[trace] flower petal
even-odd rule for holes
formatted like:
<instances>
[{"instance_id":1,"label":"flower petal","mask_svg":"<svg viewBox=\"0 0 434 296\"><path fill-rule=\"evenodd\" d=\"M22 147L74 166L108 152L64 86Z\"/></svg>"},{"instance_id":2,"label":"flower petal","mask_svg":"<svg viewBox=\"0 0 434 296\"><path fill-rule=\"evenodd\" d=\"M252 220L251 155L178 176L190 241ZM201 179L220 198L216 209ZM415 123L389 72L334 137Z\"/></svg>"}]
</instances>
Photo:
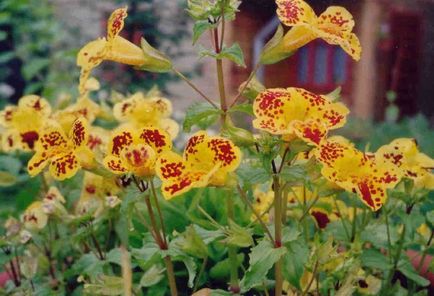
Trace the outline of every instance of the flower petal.
<instances>
[{"instance_id":1,"label":"flower petal","mask_svg":"<svg viewBox=\"0 0 434 296\"><path fill-rule=\"evenodd\" d=\"M122 150L121 155L122 164L126 166L129 172L131 172L135 175L141 177L145 177L154 176L155 172L156 151L148 145L144 144L139 144L135 145L129 146Z\"/></svg>"},{"instance_id":2,"label":"flower petal","mask_svg":"<svg viewBox=\"0 0 434 296\"><path fill-rule=\"evenodd\" d=\"M19 108L28 109L41 115L42 116L47 116L51 114L51 107L49 103L44 99L39 96L35 95L28 95L21 98L20 99L18 105Z\"/></svg>"},{"instance_id":3,"label":"flower petal","mask_svg":"<svg viewBox=\"0 0 434 296\"><path fill-rule=\"evenodd\" d=\"M205 171L195 171L188 167L181 156L173 152L167 151L162 154L157 161L156 168L156 173L162 181L162 185L161 188L163 195L166 199L170 199L188 191L194 187L204 187L208 184L209 176Z\"/></svg>"},{"instance_id":4,"label":"flower petal","mask_svg":"<svg viewBox=\"0 0 434 296\"><path fill-rule=\"evenodd\" d=\"M52 201L56 201L61 203L65 203L65 200L63 196L57 187L53 186L51 186L46 194L44 198L45 199Z\"/></svg>"},{"instance_id":5,"label":"flower petal","mask_svg":"<svg viewBox=\"0 0 434 296\"><path fill-rule=\"evenodd\" d=\"M171 139L175 139L176 138L178 134L180 129L179 125L176 121L169 118L164 118L160 120L160 125L161 129L165 131L170 135Z\"/></svg>"},{"instance_id":6,"label":"flower petal","mask_svg":"<svg viewBox=\"0 0 434 296\"><path fill-rule=\"evenodd\" d=\"M290 26L294 26L302 24L313 24L316 20L316 16L313 10L305 1L301 0L276 0L277 7L277 14L279 18L285 25Z\"/></svg>"},{"instance_id":7,"label":"flower petal","mask_svg":"<svg viewBox=\"0 0 434 296\"><path fill-rule=\"evenodd\" d=\"M288 126L288 122L285 117L285 111L284 106L287 102L291 100L291 96L286 89L278 88L274 89L268 89L260 93L256 98L253 105L253 109L254 113L257 118L253 120L253 125L255 128L267 131L273 134L282 134L289 133Z\"/></svg>"},{"instance_id":8,"label":"flower petal","mask_svg":"<svg viewBox=\"0 0 434 296\"><path fill-rule=\"evenodd\" d=\"M292 125L297 136L302 139L315 145L319 145L321 141L325 138L327 134L327 130L325 126L321 123L315 120L309 120L303 122L299 121L295 121Z\"/></svg>"},{"instance_id":9,"label":"flower petal","mask_svg":"<svg viewBox=\"0 0 434 296\"><path fill-rule=\"evenodd\" d=\"M168 133L160 129L152 127L146 127L141 130L139 138L145 142L145 143L153 148L157 154L159 154L164 151L167 151L172 149L172 141Z\"/></svg>"},{"instance_id":10,"label":"flower petal","mask_svg":"<svg viewBox=\"0 0 434 296\"><path fill-rule=\"evenodd\" d=\"M63 153L50 159L50 164L49 169L50 173L54 178L58 180L62 180L73 177L77 172L80 168L78 160L74 152L70 151L72 152Z\"/></svg>"},{"instance_id":11,"label":"flower petal","mask_svg":"<svg viewBox=\"0 0 434 296\"><path fill-rule=\"evenodd\" d=\"M115 130L114 130L111 138L109 142L108 153L115 156L120 156L121 151L127 146L131 145L133 143L134 139L134 134L132 130L127 127L121 127Z\"/></svg>"},{"instance_id":12,"label":"flower petal","mask_svg":"<svg viewBox=\"0 0 434 296\"><path fill-rule=\"evenodd\" d=\"M241 161L241 152L239 148L233 144L233 142L225 138L221 137L209 137L207 144L207 149L211 150L213 158L208 160L211 161L215 164L219 164L219 170L223 170L227 172L231 172L235 170L239 165ZM199 153L203 153L200 150Z\"/></svg>"},{"instance_id":13,"label":"flower petal","mask_svg":"<svg viewBox=\"0 0 434 296\"><path fill-rule=\"evenodd\" d=\"M121 30L123 29L124 25L124 20L127 16L127 7L122 7L124 8L119 8L113 11L108 20L107 25L107 38L109 41L118 36Z\"/></svg>"},{"instance_id":14,"label":"flower petal","mask_svg":"<svg viewBox=\"0 0 434 296\"><path fill-rule=\"evenodd\" d=\"M43 209L43 205L41 201L35 201L28 207L27 208L24 213L22 218L24 223L24 226L29 229L35 230L36 229L41 229L45 227L47 223L48 219L48 216L44 213Z\"/></svg>"},{"instance_id":15,"label":"flower petal","mask_svg":"<svg viewBox=\"0 0 434 296\"><path fill-rule=\"evenodd\" d=\"M296 26L292 28L284 35L283 39L284 47L286 52L293 52L298 49L304 46L318 37L316 31L312 29L312 27L308 25L302 25L300 26Z\"/></svg>"},{"instance_id":16,"label":"flower petal","mask_svg":"<svg viewBox=\"0 0 434 296\"><path fill-rule=\"evenodd\" d=\"M140 66L144 64L150 60L145 57L143 50L138 46L126 39L120 36L116 36L110 43L110 50L108 50L104 58L113 61L124 64L136 66Z\"/></svg>"},{"instance_id":17,"label":"flower petal","mask_svg":"<svg viewBox=\"0 0 434 296\"><path fill-rule=\"evenodd\" d=\"M14 114L17 110L18 109L17 106L9 105L8 105L1 111L0 112L0 125L7 127L10 127L12 124Z\"/></svg>"},{"instance_id":18,"label":"flower petal","mask_svg":"<svg viewBox=\"0 0 434 296\"><path fill-rule=\"evenodd\" d=\"M87 80L89 79L92 69L98 66L105 58L107 54L107 41L104 39L97 39L86 44L79 52L77 56L77 64L81 69L79 87L80 94L86 93L87 90L86 87Z\"/></svg>"},{"instance_id":19,"label":"flower petal","mask_svg":"<svg viewBox=\"0 0 434 296\"><path fill-rule=\"evenodd\" d=\"M139 92L138 92L133 95L127 99L123 100L120 102L115 104L113 108L113 112L114 116L118 121L123 121L121 122L132 120L134 116L136 110L138 109L139 105L143 104L145 100L143 94Z\"/></svg>"},{"instance_id":20,"label":"flower petal","mask_svg":"<svg viewBox=\"0 0 434 296\"><path fill-rule=\"evenodd\" d=\"M65 135L62 129L54 124L51 126L45 127L36 146L36 151L46 152L49 154L46 156L50 157L58 151L67 149L68 143L67 137Z\"/></svg>"},{"instance_id":21,"label":"flower petal","mask_svg":"<svg viewBox=\"0 0 434 296\"><path fill-rule=\"evenodd\" d=\"M86 145L88 141L89 137L89 125L87 121L83 118L77 118L79 119L75 120L72 126L69 134L69 138L71 139L73 144L75 148L81 147Z\"/></svg>"},{"instance_id":22,"label":"flower petal","mask_svg":"<svg viewBox=\"0 0 434 296\"><path fill-rule=\"evenodd\" d=\"M109 155L104 158L103 163L106 168L115 174L124 174L128 172L128 168L124 165L122 161L119 157L111 155Z\"/></svg>"},{"instance_id":23,"label":"flower petal","mask_svg":"<svg viewBox=\"0 0 434 296\"><path fill-rule=\"evenodd\" d=\"M352 30L355 24L353 17L349 11L343 7L337 6L329 6L318 18L318 28L327 32L337 35L341 35L344 33L350 33Z\"/></svg>"},{"instance_id":24,"label":"flower petal","mask_svg":"<svg viewBox=\"0 0 434 296\"><path fill-rule=\"evenodd\" d=\"M48 154L45 152L36 152L33 156L29 161L27 165L27 168L29 175L33 177L37 175L45 168L48 163L49 157L48 159Z\"/></svg>"}]
</instances>

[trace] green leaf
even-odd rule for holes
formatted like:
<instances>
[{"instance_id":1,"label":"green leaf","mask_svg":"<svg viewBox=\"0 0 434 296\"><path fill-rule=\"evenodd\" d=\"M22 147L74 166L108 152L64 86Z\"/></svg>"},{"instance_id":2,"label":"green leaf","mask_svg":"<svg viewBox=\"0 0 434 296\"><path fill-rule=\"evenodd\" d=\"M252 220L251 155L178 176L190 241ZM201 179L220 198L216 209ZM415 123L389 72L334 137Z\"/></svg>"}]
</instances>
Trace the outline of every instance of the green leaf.
<instances>
[{"instance_id":1,"label":"green leaf","mask_svg":"<svg viewBox=\"0 0 434 296\"><path fill-rule=\"evenodd\" d=\"M305 265L309 257L309 250L307 246L304 241L293 241L285 244L288 250L284 257L284 261L283 265L286 267L283 270L283 276L290 284L299 289L301 289L300 280L304 272Z\"/></svg>"},{"instance_id":2,"label":"green leaf","mask_svg":"<svg viewBox=\"0 0 434 296\"><path fill-rule=\"evenodd\" d=\"M144 273L140 281L140 287L149 287L155 285L161 281L165 276L165 270L166 269L161 266L158 265L154 265Z\"/></svg>"},{"instance_id":3,"label":"green leaf","mask_svg":"<svg viewBox=\"0 0 434 296\"><path fill-rule=\"evenodd\" d=\"M390 269L391 265L389 261L386 256L379 251L371 248L372 249L367 249L363 250L363 252L361 256L361 261L363 266L371 268L383 270L385 271Z\"/></svg>"},{"instance_id":4,"label":"green leaf","mask_svg":"<svg viewBox=\"0 0 434 296\"><path fill-rule=\"evenodd\" d=\"M204 57L208 56L217 59L222 59L226 58L243 67L247 67L245 65L243 52L238 43L234 43L231 47L223 47L223 48L219 53L200 47L199 54L200 57Z\"/></svg>"},{"instance_id":5,"label":"green leaf","mask_svg":"<svg viewBox=\"0 0 434 296\"><path fill-rule=\"evenodd\" d=\"M226 259L219 261L210 269L209 274L211 278L215 279L219 279L221 280L229 278L231 262L230 262L229 258L226 258ZM244 253L237 254L237 267L241 265L244 260L244 255Z\"/></svg>"},{"instance_id":6,"label":"green leaf","mask_svg":"<svg viewBox=\"0 0 434 296\"><path fill-rule=\"evenodd\" d=\"M6 63L12 59L16 57L16 56L15 52L11 51L7 51L9 52L4 52L0 54L0 64L5 63Z\"/></svg>"},{"instance_id":7,"label":"green leaf","mask_svg":"<svg viewBox=\"0 0 434 296\"><path fill-rule=\"evenodd\" d=\"M6 187L11 186L15 184L16 184L17 180L16 176L13 175L7 172L1 171L0 172L0 187Z\"/></svg>"},{"instance_id":8,"label":"green leaf","mask_svg":"<svg viewBox=\"0 0 434 296\"><path fill-rule=\"evenodd\" d=\"M271 177L269 173L262 167L255 167L249 164L242 163L238 170L237 169L237 174L243 182L243 183L252 184L259 184L264 183L269 180L270 176Z\"/></svg>"},{"instance_id":9,"label":"green leaf","mask_svg":"<svg viewBox=\"0 0 434 296\"><path fill-rule=\"evenodd\" d=\"M252 235L251 230L240 226L230 219L229 222L228 236L224 241L228 244L229 244L233 246L244 247L248 247L252 245L253 243Z\"/></svg>"},{"instance_id":10,"label":"green leaf","mask_svg":"<svg viewBox=\"0 0 434 296\"><path fill-rule=\"evenodd\" d=\"M218 289L219 290L211 290L210 295L211 296L229 296L234 294L231 292L226 291Z\"/></svg>"},{"instance_id":11,"label":"green leaf","mask_svg":"<svg viewBox=\"0 0 434 296\"><path fill-rule=\"evenodd\" d=\"M234 43L231 47L224 47L221 51L217 56L218 59L221 59L226 58L232 61L238 65L244 67L246 67L242 50L238 43Z\"/></svg>"},{"instance_id":12,"label":"green leaf","mask_svg":"<svg viewBox=\"0 0 434 296\"><path fill-rule=\"evenodd\" d=\"M408 260L407 258L403 259L399 262L398 266L398 270L404 274L405 276L413 281L417 284L424 287L429 285L430 283L428 280L421 276L419 274Z\"/></svg>"},{"instance_id":13,"label":"green leaf","mask_svg":"<svg viewBox=\"0 0 434 296\"><path fill-rule=\"evenodd\" d=\"M29 63L25 64L22 70L23 77L27 80L30 80L38 74L43 70L49 65L50 65L50 59L46 58L35 58Z\"/></svg>"},{"instance_id":14,"label":"green leaf","mask_svg":"<svg viewBox=\"0 0 434 296\"><path fill-rule=\"evenodd\" d=\"M216 25L211 23L207 20L198 20L200 21L196 21L193 27L193 35L192 39L193 45L194 45L202 34L206 31L210 29L212 29L216 27Z\"/></svg>"},{"instance_id":15,"label":"green leaf","mask_svg":"<svg viewBox=\"0 0 434 296\"><path fill-rule=\"evenodd\" d=\"M187 109L185 119L183 124L183 128L185 132L190 132L192 127L195 125L202 129L206 129L207 128L217 121L221 113L221 111L215 108L208 103L202 102L196 102Z\"/></svg>"},{"instance_id":16,"label":"green leaf","mask_svg":"<svg viewBox=\"0 0 434 296\"><path fill-rule=\"evenodd\" d=\"M246 291L253 287L258 285L262 285L265 279L268 272L279 259L287 253L287 249L284 247L276 248L269 242L263 239L258 245L254 247L249 255L249 267L240 283L242 291Z\"/></svg>"},{"instance_id":17,"label":"green leaf","mask_svg":"<svg viewBox=\"0 0 434 296\"><path fill-rule=\"evenodd\" d=\"M253 105L248 103L243 103L245 104L239 104L234 106L227 111L231 113L236 112L242 112L252 116L254 115L253 110Z\"/></svg>"}]
</instances>

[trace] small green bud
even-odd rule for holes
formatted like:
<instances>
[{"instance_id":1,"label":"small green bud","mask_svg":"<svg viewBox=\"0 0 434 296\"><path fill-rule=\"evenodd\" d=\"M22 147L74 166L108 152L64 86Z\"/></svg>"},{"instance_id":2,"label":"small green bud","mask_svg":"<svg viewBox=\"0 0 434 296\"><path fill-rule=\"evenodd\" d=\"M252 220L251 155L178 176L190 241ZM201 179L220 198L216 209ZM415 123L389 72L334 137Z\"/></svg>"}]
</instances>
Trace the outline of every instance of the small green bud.
<instances>
[{"instance_id":1,"label":"small green bud","mask_svg":"<svg viewBox=\"0 0 434 296\"><path fill-rule=\"evenodd\" d=\"M250 100L254 100L260 92L264 91L266 89L264 85L254 76L248 83L245 87L247 81L243 82L240 86L238 91L243 91L242 94L243 96L248 98Z\"/></svg>"},{"instance_id":2,"label":"small green bud","mask_svg":"<svg viewBox=\"0 0 434 296\"><path fill-rule=\"evenodd\" d=\"M251 132L241 128L236 127L232 125L225 125L222 135L230 139L235 145L240 146L249 146L253 145L255 141L253 136Z\"/></svg>"}]
</instances>

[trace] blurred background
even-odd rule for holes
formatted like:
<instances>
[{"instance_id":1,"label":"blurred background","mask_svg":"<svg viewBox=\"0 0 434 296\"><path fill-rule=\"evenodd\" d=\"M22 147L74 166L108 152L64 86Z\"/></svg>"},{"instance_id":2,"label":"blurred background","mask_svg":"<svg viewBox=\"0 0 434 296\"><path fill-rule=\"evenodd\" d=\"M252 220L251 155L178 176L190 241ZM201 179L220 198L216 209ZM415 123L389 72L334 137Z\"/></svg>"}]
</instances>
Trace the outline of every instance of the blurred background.
<instances>
[{"instance_id":1,"label":"blurred background","mask_svg":"<svg viewBox=\"0 0 434 296\"><path fill-rule=\"evenodd\" d=\"M434 66L434 0L311 0L310 3L318 15L330 5L340 5L346 7L354 16L356 23L355 31L361 40L363 51L361 61L356 63L337 46L332 46L320 40L310 43L288 59L275 65L259 68L258 79L268 87L302 87L318 93L328 93L340 86L343 101L351 108L352 119L343 133L347 136L364 143L369 141L372 149L397 136L415 136L427 152L433 151L434 93L433 72ZM191 45L192 22L185 11L187 0L108 0L104 1L82 0L0 0L0 107L10 103L16 103L21 96L32 93L40 94L52 102L63 96L76 97L79 69L75 64L75 58L79 48L89 41L106 35L106 20L114 8L128 4L129 16L122 34L137 44L143 35L149 42L172 58L176 67L190 77L201 89L212 97L217 97L217 91L214 64L205 58L197 60L199 46L210 47L209 36L205 34L195 47ZM225 77L229 92L234 98L240 83L246 80L258 58L262 47L273 34L279 22L275 15L275 4L273 0L243 0L236 20L227 26L226 43L239 42L244 52L247 67L243 68L231 63L225 63ZM110 96L111 91L130 93L140 90L145 91L156 85L172 100L176 111L175 117L182 120L182 113L192 102L200 100L186 85L171 74L156 74L136 71L130 67L105 61L94 73L104 87L98 96Z\"/></svg>"}]
</instances>

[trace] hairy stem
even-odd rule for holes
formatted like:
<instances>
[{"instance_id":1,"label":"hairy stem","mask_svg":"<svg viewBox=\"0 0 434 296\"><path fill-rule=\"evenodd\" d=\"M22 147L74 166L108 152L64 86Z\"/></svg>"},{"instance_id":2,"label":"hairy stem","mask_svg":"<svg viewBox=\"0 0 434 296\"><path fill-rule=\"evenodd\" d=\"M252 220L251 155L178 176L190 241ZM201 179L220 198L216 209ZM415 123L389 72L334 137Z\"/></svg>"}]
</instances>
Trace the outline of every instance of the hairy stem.
<instances>
[{"instance_id":1,"label":"hairy stem","mask_svg":"<svg viewBox=\"0 0 434 296\"><path fill-rule=\"evenodd\" d=\"M189 79L183 74L181 72L174 68L172 68L172 71L177 75L184 81L194 90L204 99L209 103L215 108L218 109L219 107L206 95Z\"/></svg>"},{"instance_id":2,"label":"hairy stem","mask_svg":"<svg viewBox=\"0 0 434 296\"><path fill-rule=\"evenodd\" d=\"M229 245L228 246L228 254L230 265L230 285L229 289L233 294L239 293L240 289L239 287L238 272L237 251L236 247ZM226 199L227 205L228 220L232 220L232 222L234 218L234 214L233 207L234 209L233 199L233 195L228 192L229 193Z\"/></svg>"},{"instance_id":3,"label":"hairy stem","mask_svg":"<svg viewBox=\"0 0 434 296\"><path fill-rule=\"evenodd\" d=\"M274 244L275 248L280 248L282 245L282 205L281 194L280 181L278 175L274 174L273 177L274 202L275 216L274 218L275 222L275 235ZM275 296L281 296L282 294L283 283L282 268L282 257L275 263Z\"/></svg>"},{"instance_id":4,"label":"hairy stem","mask_svg":"<svg viewBox=\"0 0 434 296\"><path fill-rule=\"evenodd\" d=\"M256 218L263 228L270 240L270 242L274 243L274 241L273 237L268 228L265 224L261 217L260 213L257 212L254 208L250 201L248 199L245 193L242 189L238 183L237 185L237 189L243 202L247 205L255 216Z\"/></svg>"}]
</instances>

